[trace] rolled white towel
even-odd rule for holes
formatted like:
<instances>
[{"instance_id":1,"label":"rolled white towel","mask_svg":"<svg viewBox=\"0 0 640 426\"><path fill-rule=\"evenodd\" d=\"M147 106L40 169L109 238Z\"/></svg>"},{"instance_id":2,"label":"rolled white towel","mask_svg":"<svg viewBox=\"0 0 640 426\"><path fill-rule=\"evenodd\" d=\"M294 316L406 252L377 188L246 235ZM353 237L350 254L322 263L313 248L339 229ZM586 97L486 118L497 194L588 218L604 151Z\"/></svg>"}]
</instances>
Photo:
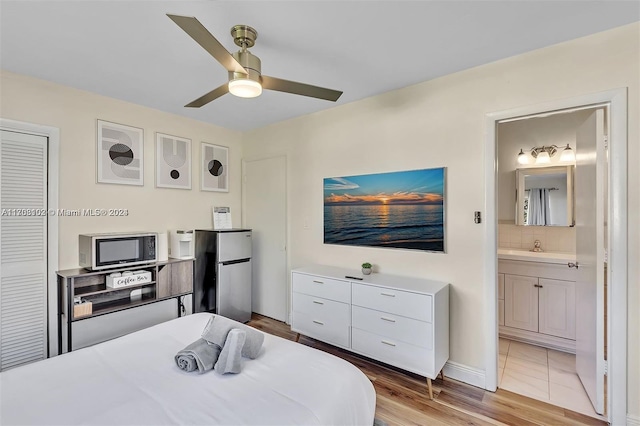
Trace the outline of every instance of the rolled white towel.
<instances>
[{"instance_id":1,"label":"rolled white towel","mask_svg":"<svg viewBox=\"0 0 640 426\"><path fill-rule=\"evenodd\" d=\"M242 349L244 345L246 337L246 333L244 330L236 329L231 329L228 334L224 346L216 363L214 369L218 374L235 373L240 373L241 369Z\"/></svg>"},{"instance_id":2,"label":"rolled white towel","mask_svg":"<svg viewBox=\"0 0 640 426\"><path fill-rule=\"evenodd\" d=\"M202 334L202 338L210 342L223 347L227 338L228 333L233 329L239 329L245 331L246 337L242 350L242 356L254 359L258 356L264 340L264 333L238 322L219 315L212 315Z\"/></svg>"},{"instance_id":3,"label":"rolled white towel","mask_svg":"<svg viewBox=\"0 0 640 426\"><path fill-rule=\"evenodd\" d=\"M219 345L207 341L207 340L200 338L180 351L175 356L175 360L178 367L183 371L190 372L197 369L199 373L203 373L213 368L218 359L222 349Z\"/></svg>"}]
</instances>

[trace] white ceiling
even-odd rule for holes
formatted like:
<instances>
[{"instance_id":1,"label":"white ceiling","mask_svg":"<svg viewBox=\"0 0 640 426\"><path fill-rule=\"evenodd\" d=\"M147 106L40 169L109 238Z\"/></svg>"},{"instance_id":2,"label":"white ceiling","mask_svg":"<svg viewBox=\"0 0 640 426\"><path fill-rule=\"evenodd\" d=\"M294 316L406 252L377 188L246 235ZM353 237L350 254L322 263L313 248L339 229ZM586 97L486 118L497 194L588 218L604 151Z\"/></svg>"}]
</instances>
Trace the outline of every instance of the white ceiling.
<instances>
[{"instance_id":1,"label":"white ceiling","mask_svg":"<svg viewBox=\"0 0 640 426\"><path fill-rule=\"evenodd\" d=\"M525 52L640 20L640 3L636 1L246 1L2 1L0 5L0 66L6 70L32 76L237 130L247 130L343 104ZM199 109L186 109L184 105L227 81L227 71L167 17L166 13L196 16L229 51L237 50L228 30L235 24L246 24L256 28L259 34L256 45L251 51L262 59L263 74L344 91L337 103L270 91L255 99L240 99L229 94Z\"/></svg>"}]
</instances>

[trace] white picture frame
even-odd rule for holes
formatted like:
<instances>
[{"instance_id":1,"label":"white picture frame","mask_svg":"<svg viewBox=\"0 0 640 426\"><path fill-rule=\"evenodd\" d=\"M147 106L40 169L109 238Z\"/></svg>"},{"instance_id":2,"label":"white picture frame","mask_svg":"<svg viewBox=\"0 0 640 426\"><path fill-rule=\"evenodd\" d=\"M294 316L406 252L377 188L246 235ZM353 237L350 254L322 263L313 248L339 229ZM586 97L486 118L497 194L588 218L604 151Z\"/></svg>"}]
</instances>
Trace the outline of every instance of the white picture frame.
<instances>
[{"instance_id":1,"label":"white picture frame","mask_svg":"<svg viewBox=\"0 0 640 426\"><path fill-rule=\"evenodd\" d=\"M229 192L229 166L228 168L229 151L228 147L201 142L201 153L200 166L201 174L200 178L201 184L201 191Z\"/></svg>"},{"instance_id":2,"label":"white picture frame","mask_svg":"<svg viewBox=\"0 0 640 426\"><path fill-rule=\"evenodd\" d=\"M192 186L192 177L191 140L189 139L158 132L156 132L156 187L161 188L167 188L191 190Z\"/></svg>"},{"instance_id":3,"label":"white picture frame","mask_svg":"<svg viewBox=\"0 0 640 426\"><path fill-rule=\"evenodd\" d=\"M144 186L144 158L143 154L144 138L144 133L143 129L97 119L97 183L135 185Z\"/></svg>"}]
</instances>

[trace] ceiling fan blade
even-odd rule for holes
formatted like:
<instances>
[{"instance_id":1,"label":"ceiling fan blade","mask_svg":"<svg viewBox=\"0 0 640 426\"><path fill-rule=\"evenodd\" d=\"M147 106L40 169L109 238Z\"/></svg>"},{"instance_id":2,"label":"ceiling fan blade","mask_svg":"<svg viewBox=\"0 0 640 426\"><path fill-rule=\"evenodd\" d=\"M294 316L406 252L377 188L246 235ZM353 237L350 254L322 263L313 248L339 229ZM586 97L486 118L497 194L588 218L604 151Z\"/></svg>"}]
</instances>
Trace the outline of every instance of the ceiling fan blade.
<instances>
[{"instance_id":1,"label":"ceiling fan blade","mask_svg":"<svg viewBox=\"0 0 640 426\"><path fill-rule=\"evenodd\" d=\"M336 102L343 92L311 85L301 83L267 76L262 75L261 78L263 88L266 89L300 95L326 100Z\"/></svg>"},{"instance_id":2,"label":"ceiling fan blade","mask_svg":"<svg viewBox=\"0 0 640 426\"><path fill-rule=\"evenodd\" d=\"M249 73L238 62L212 34L194 17L166 14L171 19L193 39L199 44L220 63L230 72L235 72L245 74Z\"/></svg>"},{"instance_id":3,"label":"ceiling fan blade","mask_svg":"<svg viewBox=\"0 0 640 426\"><path fill-rule=\"evenodd\" d=\"M189 107L198 108L203 106L227 93L228 93L228 83L224 83L224 84L211 91L186 105L184 107Z\"/></svg>"}]
</instances>

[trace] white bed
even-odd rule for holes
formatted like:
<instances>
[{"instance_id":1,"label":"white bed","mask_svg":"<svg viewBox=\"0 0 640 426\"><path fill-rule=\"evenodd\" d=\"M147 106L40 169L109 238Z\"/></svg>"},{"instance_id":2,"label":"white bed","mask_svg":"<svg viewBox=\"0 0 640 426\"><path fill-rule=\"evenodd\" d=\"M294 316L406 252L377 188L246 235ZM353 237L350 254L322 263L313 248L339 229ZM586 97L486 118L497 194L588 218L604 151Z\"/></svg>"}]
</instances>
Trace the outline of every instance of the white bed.
<instances>
[{"instance_id":1,"label":"white bed","mask_svg":"<svg viewBox=\"0 0 640 426\"><path fill-rule=\"evenodd\" d=\"M0 373L0 424L6 426L22 424L63 425L91 424L112 425L141 425L190 424L207 425L372 425L375 411L375 392L371 383L361 371L344 360L309 347L267 334L260 355L254 360L243 358L242 373L219 375L212 371L203 374L182 372L175 364L174 354L199 337L211 314L201 313L180 318L104 343Z\"/></svg>"}]
</instances>

